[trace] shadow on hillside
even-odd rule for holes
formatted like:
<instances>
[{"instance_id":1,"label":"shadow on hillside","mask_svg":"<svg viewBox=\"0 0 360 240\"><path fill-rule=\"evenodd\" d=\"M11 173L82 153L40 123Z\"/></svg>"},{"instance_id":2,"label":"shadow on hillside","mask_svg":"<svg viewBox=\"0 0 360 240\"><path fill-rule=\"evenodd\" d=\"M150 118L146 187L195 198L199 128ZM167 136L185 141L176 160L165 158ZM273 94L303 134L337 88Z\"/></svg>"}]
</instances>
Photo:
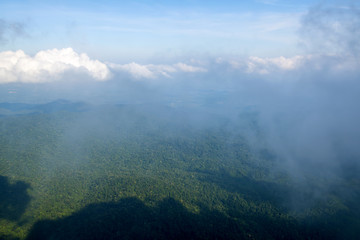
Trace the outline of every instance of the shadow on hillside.
<instances>
[{"instance_id":1,"label":"shadow on hillside","mask_svg":"<svg viewBox=\"0 0 360 240\"><path fill-rule=\"evenodd\" d=\"M200 173L199 180L205 182L215 184L229 192L238 193L245 199L256 202L268 202L275 206L279 208L283 208L286 201L288 201L291 194L291 190L286 186L284 185L261 181L257 181L248 177L242 176L243 177L232 176L227 172L225 170L220 172L202 171L197 170L196 172Z\"/></svg>"},{"instance_id":2,"label":"shadow on hillside","mask_svg":"<svg viewBox=\"0 0 360 240\"><path fill-rule=\"evenodd\" d=\"M281 211L286 213L291 212L301 212L306 211L314 207L320 203L325 204L328 199L325 190L324 194L320 194L322 190L318 187L310 186L304 184L294 183L290 185L279 183L256 180L245 176L233 176L224 170L219 172L197 171L201 174L198 180L215 184L229 192L237 193L241 195L244 199L258 203L263 202L269 203Z\"/></svg>"},{"instance_id":3,"label":"shadow on hillside","mask_svg":"<svg viewBox=\"0 0 360 240\"><path fill-rule=\"evenodd\" d=\"M340 193L352 190L352 195L338 194L338 199L341 199L341 204L330 199L328 193L323 196L316 196L317 189L308 189L296 185L292 188L285 185L261 181L257 181L248 177L238 177L232 176L225 171L219 173L206 171L198 171L201 175L200 180L206 182L214 183L227 191L240 194L243 198L251 202L260 203L270 203L279 217L283 214L289 214L290 211L300 213L307 211L307 215L303 218L297 218L289 217L287 221L279 221L279 218L269 218L265 208L264 213L258 214L251 212L239 212L240 207L236 202L229 200L225 203L228 207L228 215L243 219L264 226L266 230L279 231L275 228L282 225L285 228L297 228L303 237L311 239L357 239L360 234L360 220L358 220L360 215L360 209L359 204L360 194L356 188L345 189L341 189ZM335 195L335 190L331 193ZM270 209L270 205L266 206Z\"/></svg>"},{"instance_id":4,"label":"shadow on hillside","mask_svg":"<svg viewBox=\"0 0 360 240\"><path fill-rule=\"evenodd\" d=\"M10 183L7 177L3 176L0 176L0 219L6 219L11 221L15 221L19 220L23 213L25 212L26 208L30 201L30 197L27 192L30 187L30 185L22 181L18 181L13 184Z\"/></svg>"},{"instance_id":5,"label":"shadow on hillside","mask_svg":"<svg viewBox=\"0 0 360 240\"><path fill-rule=\"evenodd\" d=\"M14 237L11 235L0 235L0 240L21 240L19 238L15 237Z\"/></svg>"},{"instance_id":6,"label":"shadow on hillside","mask_svg":"<svg viewBox=\"0 0 360 240\"><path fill-rule=\"evenodd\" d=\"M136 198L127 198L117 202L94 204L90 205L68 217L57 220L45 220L37 222L33 227L27 238L28 240L33 239L262 239L298 239L298 232L292 230L290 235L283 231L266 232L248 223L231 218L217 211L212 211L204 207L201 208L200 213L196 214L188 211L182 204L172 198L167 198L160 201L155 207L148 207L143 202Z\"/></svg>"}]
</instances>

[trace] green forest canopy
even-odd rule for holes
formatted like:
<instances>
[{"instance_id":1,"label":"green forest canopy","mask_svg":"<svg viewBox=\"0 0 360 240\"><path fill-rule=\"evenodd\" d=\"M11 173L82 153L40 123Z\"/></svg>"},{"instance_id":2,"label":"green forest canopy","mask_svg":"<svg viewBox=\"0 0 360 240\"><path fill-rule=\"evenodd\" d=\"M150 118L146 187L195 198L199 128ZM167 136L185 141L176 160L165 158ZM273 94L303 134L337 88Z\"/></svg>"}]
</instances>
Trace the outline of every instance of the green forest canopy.
<instances>
[{"instance_id":1,"label":"green forest canopy","mask_svg":"<svg viewBox=\"0 0 360 240\"><path fill-rule=\"evenodd\" d=\"M275 153L264 144L257 148L250 146L245 136L225 119L211 115L206 124L190 121L186 112L165 107L155 110L140 106L112 106L90 109L83 105L67 103L66 107L52 111L50 107L42 108L18 109L12 112L8 110L0 119L0 239L109 239L113 238L184 239L354 239L360 235L360 209L358 205L360 198L360 180L356 175L332 175L331 181L323 175L303 175L301 182L279 166L279 160ZM260 139L262 134L256 123L256 115L250 112L243 116Z\"/></svg>"}]
</instances>

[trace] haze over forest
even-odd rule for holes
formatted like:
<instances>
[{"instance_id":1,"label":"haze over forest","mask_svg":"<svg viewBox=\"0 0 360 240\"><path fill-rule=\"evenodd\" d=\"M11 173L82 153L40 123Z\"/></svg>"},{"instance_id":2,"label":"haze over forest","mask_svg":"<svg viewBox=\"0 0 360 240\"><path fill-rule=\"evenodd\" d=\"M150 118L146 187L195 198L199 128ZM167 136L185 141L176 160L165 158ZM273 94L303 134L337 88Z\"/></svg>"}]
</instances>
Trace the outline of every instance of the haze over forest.
<instances>
[{"instance_id":1,"label":"haze over forest","mask_svg":"<svg viewBox=\"0 0 360 240\"><path fill-rule=\"evenodd\" d=\"M283 1L279 0L229 1L172 1L87 1L0 1L0 14L0 226L0 239L99 239L106 238L221 239L356 239L360 233L360 209L357 205L360 199L360 107L360 7L358 1ZM97 229L92 226L99 221L105 224ZM96 229L88 236L87 229Z\"/></svg>"}]
</instances>

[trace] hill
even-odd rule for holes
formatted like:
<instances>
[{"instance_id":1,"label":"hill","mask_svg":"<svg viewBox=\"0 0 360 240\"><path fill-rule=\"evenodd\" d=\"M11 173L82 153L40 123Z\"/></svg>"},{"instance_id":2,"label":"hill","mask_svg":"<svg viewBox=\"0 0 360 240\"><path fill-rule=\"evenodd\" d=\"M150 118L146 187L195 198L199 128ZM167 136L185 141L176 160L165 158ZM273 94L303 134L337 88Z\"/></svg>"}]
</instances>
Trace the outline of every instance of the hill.
<instances>
[{"instance_id":1,"label":"hill","mask_svg":"<svg viewBox=\"0 0 360 240\"><path fill-rule=\"evenodd\" d=\"M0 119L0 239L196 239L356 239L360 234L360 209L358 205L360 198L360 182L358 177L331 173L331 179L322 174L316 175L304 175L300 180L281 167L281 161L273 150L261 144L257 147L252 146L239 129L240 125L213 113L201 113L186 109L179 109L163 106L133 105L113 105L93 106L83 103L59 101L40 105L0 104L1 108L20 114L7 114ZM256 113L243 113L242 118L250 122L261 139L261 130L256 125Z\"/></svg>"}]
</instances>

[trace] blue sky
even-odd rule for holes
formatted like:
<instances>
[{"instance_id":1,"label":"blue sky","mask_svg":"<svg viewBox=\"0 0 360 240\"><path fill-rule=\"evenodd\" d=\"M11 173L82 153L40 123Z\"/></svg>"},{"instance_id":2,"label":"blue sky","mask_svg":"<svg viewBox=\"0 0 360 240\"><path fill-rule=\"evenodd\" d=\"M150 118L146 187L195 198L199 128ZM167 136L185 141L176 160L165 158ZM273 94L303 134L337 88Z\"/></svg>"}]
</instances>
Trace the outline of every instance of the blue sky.
<instances>
[{"instance_id":1,"label":"blue sky","mask_svg":"<svg viewBox=\"0 0 360 240\"><path fill-rule=\"evenodd\" d=\"M298 54L303 50L299 48L298 35L299 21L309 8L318 4L318 1L278 1L274 0L242 1L198 1L194 0L178 1L34 1L10 1L2 0L0 4L0 19L11 22L18 22L24 25L24 36L12 39L0 45L1 51L22 49L30 55L44 49L71 47L79 52L84 52L99 60L124 62L133 61L147 61L151 59L206 55L217 56L237 55L246 56L252 55L264 57L289 56Z\"/></svg>"},{"instance_id":2,"label":"blue sky","mask_svg":"<svg viewBox=\"0 0 360 240\"><path fill-rule=\"evenodd\" d=\"M316 72L323 71L327 73L334 71L355 72L359 67L358 57L360 53L360 26L359 3L355 1L292 1L270 0L236 1L199 1L195 0L173 1L14 1L1 0L0 8L0 85L14 83L37 84L63 81L67 83L81 79L93 80L102 82L116 81L119 86L125 81L141 82L145 85L170 86L188 84L187 80L198 89L230 89L240 79L252 79L265 78L269 81L275 81L296 78L307 72L312 76ZM218 76L214 82L206 81ZM16 91L4 90L12 93Z\"/></svg>"}]
</instances>

